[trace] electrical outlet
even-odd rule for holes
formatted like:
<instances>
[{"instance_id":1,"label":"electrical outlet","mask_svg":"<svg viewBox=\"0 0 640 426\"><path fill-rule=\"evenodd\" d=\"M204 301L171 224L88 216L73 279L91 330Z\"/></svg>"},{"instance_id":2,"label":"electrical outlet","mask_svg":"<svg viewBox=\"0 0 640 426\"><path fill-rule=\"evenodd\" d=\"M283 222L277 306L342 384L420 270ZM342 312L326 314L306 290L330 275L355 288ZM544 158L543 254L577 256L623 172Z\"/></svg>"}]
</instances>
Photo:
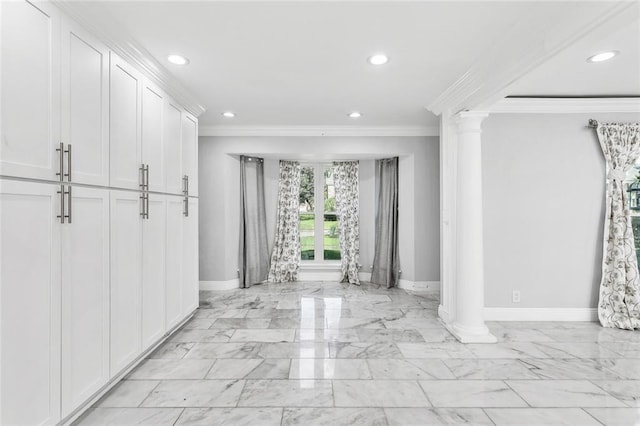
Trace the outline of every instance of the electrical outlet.
<instances>
[{"instance_id":1,"label":"electrical outlet","mask_svg":"<svg viewBox=\"0 0 640 426\"><path fill-rule=\"evenodd\" d=\"M521 299L520 291L514 290L512 294L512 302L515 303L520 303Z\"/></svg>"}]
</instances>

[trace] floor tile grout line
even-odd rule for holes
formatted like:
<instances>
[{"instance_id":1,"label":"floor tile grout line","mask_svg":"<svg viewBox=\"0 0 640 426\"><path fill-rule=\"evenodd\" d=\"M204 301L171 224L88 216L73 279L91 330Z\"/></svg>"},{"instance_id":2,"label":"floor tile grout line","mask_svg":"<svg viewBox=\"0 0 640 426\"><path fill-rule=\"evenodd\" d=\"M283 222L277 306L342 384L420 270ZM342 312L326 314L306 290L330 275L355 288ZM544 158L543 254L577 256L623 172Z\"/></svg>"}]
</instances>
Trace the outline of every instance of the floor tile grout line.
<instances>
[{"instance_id":1,"label":"floor tile grout line","mask_svg":"<svg viewBox=\"0 0 640 426\"><path fill-rule=\"evenodd\" d=\"M581 410L594 419L594 420L602 425L606 425L586 409L586 407L580 407ZM598 408L596 407L587 407L590 408Z\"/></svg>"},{"instance_id":2,"label":"floor tile grout line","mask_svg":"<svg viewBox=\"0 0 640 426\"><path fill-rule=\"evenodd\" d=\"M186 410L186 407L182 409L180 413L175 420L172 425L173 426L177 425L178 422L183 415Z\"/></svg>"},{"instance_id":3,"label":"floor tile grout line","mask_svg":"<svg viewBox=\"0 0 640 426\"><path fill-rule=\"evenodd\" d=\"M138 408L142 408L142 405L151 395L163 382L164 381L158 381L158 382L153 388L145 397L136 407Z\"/></svg>"}]
</instances>

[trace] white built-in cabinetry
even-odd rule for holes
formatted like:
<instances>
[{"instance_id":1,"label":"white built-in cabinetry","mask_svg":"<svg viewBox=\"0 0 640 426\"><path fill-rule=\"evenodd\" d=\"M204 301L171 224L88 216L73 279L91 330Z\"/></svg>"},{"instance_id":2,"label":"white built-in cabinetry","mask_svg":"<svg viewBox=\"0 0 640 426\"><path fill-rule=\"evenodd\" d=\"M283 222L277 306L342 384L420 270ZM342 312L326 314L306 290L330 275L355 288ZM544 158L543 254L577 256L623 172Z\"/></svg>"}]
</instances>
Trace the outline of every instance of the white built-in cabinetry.
<instances>
[{"instance_id":1,"label":"white built-in cabinetry","mask_svg":"<svg viewBox=\"0 0 640 426\"><path fill-rule=\"evenodd\" d=\"M0 2L1 89L0 159L0 424L62 424L72 419L195 311L198 301L197 120L152 81L49 2Z\"/></svg>"}]
</instances>

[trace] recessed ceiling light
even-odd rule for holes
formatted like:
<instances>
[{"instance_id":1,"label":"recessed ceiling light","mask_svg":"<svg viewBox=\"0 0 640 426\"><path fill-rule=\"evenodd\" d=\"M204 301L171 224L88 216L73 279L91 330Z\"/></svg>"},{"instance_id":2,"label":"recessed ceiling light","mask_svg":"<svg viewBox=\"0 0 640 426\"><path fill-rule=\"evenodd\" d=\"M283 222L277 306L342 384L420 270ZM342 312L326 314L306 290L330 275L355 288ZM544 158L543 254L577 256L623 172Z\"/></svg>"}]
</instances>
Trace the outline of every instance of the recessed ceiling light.
<instances>
[{"instance_id":1,"label":"recessed ceiling light","mask_svg":"<svg viewBox=\"0 0 640 426\"><path fill-rule=\"evenodd\" d=\"M185 65L189 64L189 60L185 57L180 55L174 54L170 54L167 58L168 61L176 65Z\"/></svg>"},{"instance_id":2,"label":"recessed ceiling light","mask_svg":"<svg viewBox=\"0 0 640 426\"><path fill-rule=\"evenodd\" d=\"M594 55L588 58L587 61L590 62L602 62L611 59L619 54L619 52L617 51L605 51L607 52L602 52Z\"/></svg>"},{"instance_id":3,"label":"recessed ceiling light","mask_svg":"<svg viewBox=\"0 0 640 426\"><path fill-rule=\"evenodd\" d=\"M356 111L350 113L347 115L351 118L359 118L361 117L361 113Z\"/></svg>"},{"instance_id":4,"label":"recessed ceiling light","mask_svg":"<svg viewBox=\"0 0 640 426\"><path fill-rule=\"evenodd\" d=\"M371 56L368 60L371 64L376 65L381 65L386 64L389 60L389 59L386 55L382 54L378 54Z\"/></svg>"},{"instance_id":5,"label":"recessed ceiling light","mask_svg":"<svg viewBox=\"0 0 640 426\"><path fill-rule=\"evenodd\" d=\"M227 118L231 118L235 117L236 114L235 113L230 111L225 111L227 112L223 112L222 115Z\"/></svg>"}]
</instances>

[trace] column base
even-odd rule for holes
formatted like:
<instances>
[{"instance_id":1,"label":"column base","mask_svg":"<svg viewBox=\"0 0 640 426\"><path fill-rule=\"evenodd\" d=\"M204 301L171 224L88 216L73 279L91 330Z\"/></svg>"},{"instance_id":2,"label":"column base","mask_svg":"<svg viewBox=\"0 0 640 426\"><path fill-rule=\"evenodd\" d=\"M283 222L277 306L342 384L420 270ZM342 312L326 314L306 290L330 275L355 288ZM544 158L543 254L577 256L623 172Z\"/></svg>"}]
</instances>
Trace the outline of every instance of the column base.
<instances>
[{"instance_id":1,"label":"column base","mask_svg":"<svg viewBox=\"0 0 640 426\"><path fill-rule=\"evenodd\" d=\"M457 324L455 322L452 324L444 324L447 329L456 339L462 343L497 343L497 338L492 334L486 326L476 327L468 327Z\"/></svg>"}]
</instances>

